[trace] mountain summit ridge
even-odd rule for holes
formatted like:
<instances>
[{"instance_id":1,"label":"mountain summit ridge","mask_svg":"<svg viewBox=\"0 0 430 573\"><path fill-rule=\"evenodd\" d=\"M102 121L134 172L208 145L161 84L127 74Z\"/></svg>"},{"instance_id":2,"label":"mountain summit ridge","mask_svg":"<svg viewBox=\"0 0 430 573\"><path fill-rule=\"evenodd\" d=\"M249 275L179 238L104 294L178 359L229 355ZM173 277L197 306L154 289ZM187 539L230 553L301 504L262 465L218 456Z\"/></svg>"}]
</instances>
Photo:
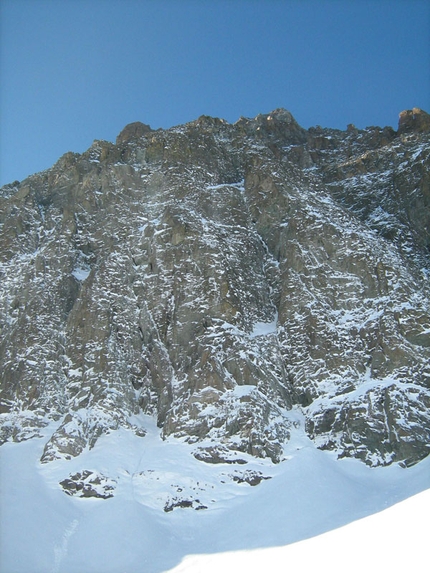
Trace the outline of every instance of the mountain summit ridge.
<instances>
[{"instance_id":1,"label":"mountain summit ridge","mask_svg":"<svg viewBox=\"0 0 430 573\"><path fill-rule=\"evenodd\" d=\"M0 360L2 365L1 441L29 439L54 419L59 423L45 445L42 462L73 457L94 446L100 436L123 426L144 438L146 429L137 422L139 413L156 416L162 437L172 436L195 444L195 457L209 463L223 463L243 453L279 462L299 422L318 447L335 451L341 457L357 457L372 466L399 463L407 467L428 456L430 445L430 300L428 287L430 239L429 115L416 108L400 114L399 129L373 127L360 130L351 125L344 131L318 127L303 130L288 111L280 109L253 119L241 118L234 124L207 116L177 127L154 130L139 121L125 126L114 143L97 141L83 154L65 153L52 168L0 190L1 252Z\"/></svg>"}]
</instances>

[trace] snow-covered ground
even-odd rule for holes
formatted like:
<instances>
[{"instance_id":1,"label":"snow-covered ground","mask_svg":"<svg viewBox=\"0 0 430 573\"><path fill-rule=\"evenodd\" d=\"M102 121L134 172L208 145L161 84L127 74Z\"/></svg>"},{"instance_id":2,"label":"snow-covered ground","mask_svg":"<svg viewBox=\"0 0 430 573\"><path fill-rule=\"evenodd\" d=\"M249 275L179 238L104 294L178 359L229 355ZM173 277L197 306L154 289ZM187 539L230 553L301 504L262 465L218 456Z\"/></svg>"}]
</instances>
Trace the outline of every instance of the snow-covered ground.
<instances>
[{"instance_id":1,"label":"snow-covered ground","mask_svg":"<svg viewBox=\"0 0 430 573\"><path fill-rule=\"evenodd\" d=\"M318 536L286 546L246 551L228 552L217 554L186 556L180 565L173 569L168 573L210 573L247 571L245 573L280 572L295 570L304 572L313 571L328 571L332 573L379 572L383 571L393 573L408 571L425 571L428 566L428 529L430 522L430 488L383 511Z\"/></svg>"},{"instance_id":2,"label":"snow-covered ground","mask_svg":"<svg viewBox=\"0 0 430 573\"><path fill-rule=\"evenodd\" d=\"M146 437L138 437L130 430L122 429L101 437L94 448L71 460L60 460L41 465L39 461L45 440L37 438L18 444L6 443L1 449L1 471L0 572L5 573L160 573L172 569L176 572L285 571L295 566L306 572L316 568L333 571L421 571L426 563L424 536L428 530L430 510L430 458L406 470L396 466L372 469L355 460L338 461L329 453L317 450L298 427L286 448L284 461L277 465L242 454L237 458L248 463L228 464L209 464L196 460L192 454L196 447L174 439L162 441L153 420L147 416L142 421L148 430ZM101 482L112 487L110 499L84 498L66 495L59 482L85 469L101 477ZM251 486L245 478L250 475L266 477L257 485ZM52 429L46 428L47 437Z\"/></svg>"}]
</instances>

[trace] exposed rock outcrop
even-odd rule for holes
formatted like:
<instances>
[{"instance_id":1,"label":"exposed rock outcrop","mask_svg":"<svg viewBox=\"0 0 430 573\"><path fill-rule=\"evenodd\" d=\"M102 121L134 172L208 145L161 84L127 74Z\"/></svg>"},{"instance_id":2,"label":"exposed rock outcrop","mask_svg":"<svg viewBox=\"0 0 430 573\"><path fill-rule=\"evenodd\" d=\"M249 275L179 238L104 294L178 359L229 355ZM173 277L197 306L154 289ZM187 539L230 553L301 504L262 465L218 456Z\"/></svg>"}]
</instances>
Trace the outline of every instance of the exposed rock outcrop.
<instances>
[{"instance_id":1,"label":"exposed rock outcrop","mask_svg":"<svg viewBox=\"0 0 430 573\"><path fill-rule=\"evenodd\" d=\"M196 454L213 463L234 461L236 451L279 460L297 421L291 409L302 409L309 436L322 448L336 450L340 456L356 456L372 466L397 462L410 466L430 453L430 312L429 301L430 195L428 114L416 109L401 114L398 133L390 128L302 129L289 112L282 110L232 123L204 116L184 126L155 131L140 122L125 127L114 144L97 140L83 155L67 153L51 169L0 190L1 257L0 348L2 403L2 440L30 438L51 419L59 423L46 445L42 460L76 456L105 433L124 425L144 437L133 416L140 412L156 415L162 436L176 436L194 443L212 439L213 447L196 448Z\"/></svg>"},{"instance_id":2,"label":"exposed rock outcrop","mask_svg":"<svg viewBox=\"0 0 430 573\"><path fill-rule=\"evenodd\" d=\"M398 132L400 133L419 132L430 132L430 115L424 111L418 108L414 108L411 110L406 110L400 113L399 117Z\"/></svg>"},{"instance_id":3,"label":"exposed rock outcrop","mask_svg":"<svg viewBox=\"0 0 430 573\"><path fill-rule=\"evenodd\" d=\"M102 475L100 475L89 470L85 470L72 475L68 478L61 481L60 484L64 492L69 495L77 497L107 499L113 497L115 488L116 482Z\"/></svg>"}]
</instances>

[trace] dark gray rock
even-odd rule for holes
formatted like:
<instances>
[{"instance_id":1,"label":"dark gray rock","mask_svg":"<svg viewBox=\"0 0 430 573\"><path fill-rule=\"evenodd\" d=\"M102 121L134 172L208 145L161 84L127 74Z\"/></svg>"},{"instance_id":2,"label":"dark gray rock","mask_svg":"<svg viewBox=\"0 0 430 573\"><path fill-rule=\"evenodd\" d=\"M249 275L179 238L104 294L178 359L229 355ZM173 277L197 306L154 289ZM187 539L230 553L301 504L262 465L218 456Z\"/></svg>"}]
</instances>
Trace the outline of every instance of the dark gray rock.
<instances>
[{"instance_id":1,"label":"dark gray rock","mask_svg":"<svg viewBox=\"0 0 430 573\"><path fill-rule=\"evenodd\" d=\"M85 498L91 498L108 499L114 496L114 492L116 483L115 481L100 474L85 469L84 471L76 473L61 481L60 485L67 495Z\"/></svg>"}]
</instances>

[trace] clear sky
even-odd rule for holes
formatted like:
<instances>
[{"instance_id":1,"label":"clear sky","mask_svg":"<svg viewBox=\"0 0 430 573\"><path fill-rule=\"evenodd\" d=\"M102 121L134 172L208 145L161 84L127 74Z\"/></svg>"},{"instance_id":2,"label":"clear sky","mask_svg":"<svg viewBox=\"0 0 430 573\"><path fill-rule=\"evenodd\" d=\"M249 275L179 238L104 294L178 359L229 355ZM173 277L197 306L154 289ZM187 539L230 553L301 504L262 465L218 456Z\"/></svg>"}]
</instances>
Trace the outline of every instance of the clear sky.
<instances>
[{"instance_id":1,"label":"clear sky","mask_svg":"<svg viewBox=\"0 0 430 573\"><path fill-rule=\"evenodd\" d=\"M48 168L66 151L84 152L95 139L113 140L128 122L141 121L155 128L166 128L195 119L203 113L235 122L240 116L251 117L281 107L288 109L303 127L319 125L344 129L349 122L361 128L371 125L397 125L399 111L420 107L430 112L430 1L424 0L0 0L0 184L23 179L30 174Z\"/></svg>"}]
</instances>

